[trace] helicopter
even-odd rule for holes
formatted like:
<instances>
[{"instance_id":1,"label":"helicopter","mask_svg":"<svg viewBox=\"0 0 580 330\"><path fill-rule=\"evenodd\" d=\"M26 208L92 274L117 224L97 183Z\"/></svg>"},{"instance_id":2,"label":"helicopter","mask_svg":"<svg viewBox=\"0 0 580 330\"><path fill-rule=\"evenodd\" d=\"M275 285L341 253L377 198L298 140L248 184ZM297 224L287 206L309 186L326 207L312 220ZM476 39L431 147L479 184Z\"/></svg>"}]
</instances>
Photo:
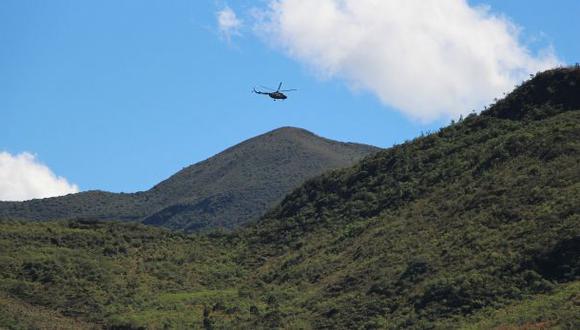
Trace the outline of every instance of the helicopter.
<instances>
[{"instance_id":1,"label":"helicopter","mask_svg":"<svg viewBox=\"0 0 580 330\"><path fill-rule=\"evenodd\" d=\"M282 100L287 99L287 97L283 92L297 91L294 89L281 90L282 82L279 83L278 89L274 91L275 90L265 87L262 88L270 90L272 91L270 92L257 91L254 87L253 92L257 94L267 95L275 101L278 100Z\"/></svg>"}]
</instances>

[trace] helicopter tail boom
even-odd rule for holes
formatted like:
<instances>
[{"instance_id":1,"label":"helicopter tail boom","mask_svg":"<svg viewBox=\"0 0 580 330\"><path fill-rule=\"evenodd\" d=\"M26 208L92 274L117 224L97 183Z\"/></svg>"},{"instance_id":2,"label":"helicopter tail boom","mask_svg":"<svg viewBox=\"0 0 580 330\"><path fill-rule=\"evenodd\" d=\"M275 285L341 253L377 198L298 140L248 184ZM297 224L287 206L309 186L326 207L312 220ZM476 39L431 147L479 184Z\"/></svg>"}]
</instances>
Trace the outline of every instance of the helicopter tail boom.
<instances>
[{"instance_id":1,"label":"helicopter tail boom","mask_svg":"<svg viewBox=\"0 0 580 330\"><path fill-rule=\"evenodd\" d=\"M257 94L267 95L270 93L264 92L259 91L254 88L253 91L253 92Z\"/></svg>"}]
</instances>

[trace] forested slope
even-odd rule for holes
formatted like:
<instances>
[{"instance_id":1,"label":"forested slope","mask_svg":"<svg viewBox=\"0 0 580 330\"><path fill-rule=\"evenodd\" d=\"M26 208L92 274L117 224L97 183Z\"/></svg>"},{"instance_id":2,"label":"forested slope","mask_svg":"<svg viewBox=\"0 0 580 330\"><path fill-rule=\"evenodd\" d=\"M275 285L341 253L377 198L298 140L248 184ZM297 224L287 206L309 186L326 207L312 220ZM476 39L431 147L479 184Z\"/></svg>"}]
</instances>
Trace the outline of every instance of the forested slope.
<instances>
[{"instance_id":1,"label":"forested slope","mask_svg":"<svg viewBox=\"0 0 580 330\"><path fill-rule=\"evenodd\" d=\"M2 296L15 303L49 310L74 322L86 322L97 326L231 328L378 328L537 328L580 329L580 160L580 68L567 68L543 72L479 115L472 115L443 129L370 156L350 168L331 172L307 181L256 223L229 234L216 233L188 236L136 225L92 222L33 223L0 222ZM14 309L4 309L4 319L14 319Z\"/></svg>"},{"instance_id":2,"label":"forested slope","mask_svg":"<svg viewBox=\"0 0 580 330\"><path fill-rule=\"evenodd\" d=\"M496 308L531 295L548 292L560 283L579 280L580 264L580 69L549 70L527 82L479 116L473 115L436 133L424 136L369 157L350 169L332 172L309 181L291 194L253 228L248 258L260 266L255 276L274 290L299 290L293 303L303 307L315 326L429 327L472 314L483 308Z\"/></svg>"}]
</instances>

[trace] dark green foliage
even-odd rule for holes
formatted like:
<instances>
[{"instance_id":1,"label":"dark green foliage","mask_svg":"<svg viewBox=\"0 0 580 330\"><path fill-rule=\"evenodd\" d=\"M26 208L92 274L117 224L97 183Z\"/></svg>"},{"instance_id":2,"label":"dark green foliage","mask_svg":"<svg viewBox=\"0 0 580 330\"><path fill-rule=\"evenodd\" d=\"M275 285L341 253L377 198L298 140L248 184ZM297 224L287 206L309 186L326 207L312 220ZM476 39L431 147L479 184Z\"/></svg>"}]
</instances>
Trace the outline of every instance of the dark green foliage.
<instances>
[{"instance_id":1,"label":"dark green foliage","mask_svg":"<svg viewBox=\"0 0 580 330\"><path fill-rule=\"evenodd\" d=\"M136 225L84 221L34 224L0 222L0 294L17 303L43 307L69 318L127 328L188 328L389 329L414 328L422 329L535 327L577 329L580 312L579 263L580 210L580 110L569 87L580 83L579 69L561 69L541 74L516 90L507 103L502 101L480 116L474 115L437 132L370 156L351 168L330 172L306 182L256 223L232 233L220 231L188 236ZM534 96L536 85L550 91L554 99Z\"/></svg>"},{"instance_id":2,"label":"dark green foliage","mask_svg":"<svg viewBox=\"0 0 580 330\"><path fill-rule=\"evenodd\" d=\"M578 83L580 80L580 70L576 69L554 69L540 73L531 80L519 87L504 99L499 101L490 109L482 113L482 115L515 120L538 120L543 119L564 111L575 110L580 109L580 86Z\"/></svg>"},{"instance_id":3,"label":"dark green foliage","mask_svg":"<svg viewBox=\"0 0 580 330\"><path fill-rule=\"evenodd\" d=\"M338 142L322 138L304 130L285 127L248 140L204 161L186 168L147 191L130 194L118 194L96 191L85 192L59 197L21 202L0 202L0 217L14 219L44 221L58 219L91 219L131 221L192 232L219 227L231 229L258 218L286 194L306 180L328 170L347 166L380 149L365 145Z\"/></svg>"},{"instance_id":4,"label":"dark green foliage","mask_svg":"<svg viewBox=\"0 0 580 330\"><path fill-rule=\"evenodd\" d=\"M551 249L545 252L539 253L532 262L534 264L529 268L533 268L544 277L554 280L565 282L575 280L580 280L580 235L569 239L563 240Z\"/></svg>"}]
</instances>

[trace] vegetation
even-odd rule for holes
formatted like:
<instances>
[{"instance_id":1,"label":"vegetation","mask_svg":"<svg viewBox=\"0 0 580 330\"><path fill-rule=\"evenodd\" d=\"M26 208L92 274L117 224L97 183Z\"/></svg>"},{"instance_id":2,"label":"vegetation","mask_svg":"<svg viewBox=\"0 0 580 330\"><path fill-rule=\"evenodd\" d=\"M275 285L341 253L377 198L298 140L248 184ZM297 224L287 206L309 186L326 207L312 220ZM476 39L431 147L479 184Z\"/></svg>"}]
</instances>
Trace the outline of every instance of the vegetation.
<instances>
[{"instance_id":1,"label":"vegetation","mask_svg":"<svg viewBox=\"0 0 580 330\"><path fill-rule=\"evenodd\" d=\"M130 325L137 327L146 325L161 328L165 326L186 326L203 323L203 310L218 304L224 308L224 315L229 308L238 308L251 303L246 299L237 299L237 306L231 306L230 297L237 294L239 279L245 277L245 270L237 265L232 250L226 248L227 242L220 238L203 236L188 236L138 224L81 221L65 222L30 223L5 221L0 224L0 248L2 252L0 259L0 289L5 297L12 300L18 299L20 305L35 305L54 312L54 315L67 317L76 322L80 316L87 322L112 326ZM14 308L0 309L0 318L6 320L19 320ZM5 299L0 299L0 305L11 306ZM187 307L188 313L181 313ZM249 314L249 306L244 310Z\"/></svg>"},{"instance_id":2,"label":"vegetation","mask_svg":"<svg viewBox=\"0 0 580 330\"><path fill-rule=\"evenodd\" d=\"M472 317L466 320L462 326L467 329L489 329L498 328L511 329L526 328L530 329L553 328L576 329L580 328L580 286L580 282L576 281L571 284L563 285L547 294L539 294L530 299L526 299L513 305L497 310L490 309L481 311Z\"/></svg>"},{"instance_id":3,"label":"vegetation","mask_svg":"<svg viewBox=\"0 0 580 330\"><path fill-rule=\"evenodd\" d=\"M188 236L142 225L86 221L31 223L0 221L0 317L8 328L29 325L15 311L26 308L40 322L81 322L90 326L118 328L287 328L291 329L332 328L394 329L403 328L531 329L536 328L577 329L580 312L580 117L580 68L567 68L541 73L480 115L475 114L434 133L367 157L351 168L333 171L307 181L258 221L232 233L216 231ZM546 98L537 96L548 90Z\"/></svg>"},{"instance_id":4,"label":"vegetation","mask_svg":"<svg viewBox=\"0 0 580 330\"><path fill-rule=\"evenodd\" d=\"M9 219L43 221L65 219L93 219L141 222L152 225L191 232L214 228L234 228L258 218L288 193L306 180L329 170L348 166L379 149L371 146L349 143L342 143L322 138L304 130L285 127L248 140L204 161L186 168L147 191L130 194L119 194L97 191L85 192L59 197L20 202L0 202L0 217Z\"/></svg>"}]
</instances>

